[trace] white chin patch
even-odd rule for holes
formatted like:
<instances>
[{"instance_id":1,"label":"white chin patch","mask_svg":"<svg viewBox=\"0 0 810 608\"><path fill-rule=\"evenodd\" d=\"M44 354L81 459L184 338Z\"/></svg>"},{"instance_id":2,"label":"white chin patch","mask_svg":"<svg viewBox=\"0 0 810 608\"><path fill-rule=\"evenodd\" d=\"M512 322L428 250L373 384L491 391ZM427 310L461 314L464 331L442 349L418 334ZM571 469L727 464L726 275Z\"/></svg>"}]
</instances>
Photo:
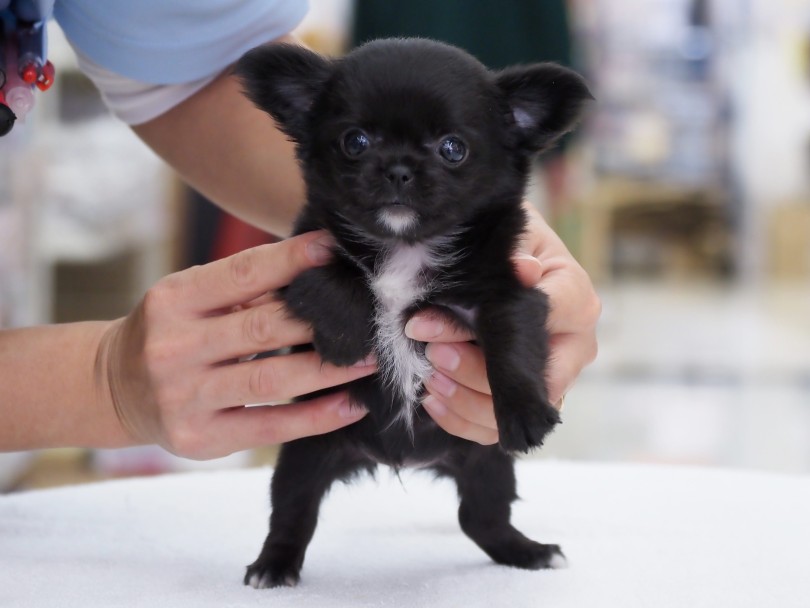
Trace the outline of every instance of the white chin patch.
<instances>
[{"instance_id":1,"label":"white chin patch","mask_svg":"<svg viewBox=\"0 0 810 608\"><path fill-rule=\"evenodd\" d=\"M417 220L417 213L412 209L402 206L390 207L382 209L379 213L377 218L380 223L393 233L398 235L403 233L416 224Z\"/></svg>"}]
</instances>

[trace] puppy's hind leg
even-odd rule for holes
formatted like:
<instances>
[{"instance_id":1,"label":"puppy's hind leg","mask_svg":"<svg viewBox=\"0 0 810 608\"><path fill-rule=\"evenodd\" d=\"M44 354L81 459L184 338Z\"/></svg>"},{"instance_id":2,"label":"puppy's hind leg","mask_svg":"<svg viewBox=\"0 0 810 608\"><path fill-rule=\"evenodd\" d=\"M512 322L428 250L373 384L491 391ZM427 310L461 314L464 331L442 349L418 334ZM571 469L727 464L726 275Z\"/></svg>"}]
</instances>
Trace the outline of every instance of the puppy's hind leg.
<instances>
[{"instance_id":1,"label":"puppy's hind leg","mask_svg":"<svg viewBox=\"0 0 810 608\"><path fill-rule=\"evenodd\" d=\"M272 511L270 519L270 529L260 554L254 563L247 567L244 583L258 589L285 586L294 586L298 583L307 547L313 536L316 527L321 500L334 481L347 479L363 468L373 472L374 464L370 461L352 455L344 448L331 441L332 437L328 435L297 440L283 445L271 484Z\"/></svg>"},{"instance_id":2,"label":"puppy's hind leg","mask_svg":"<svg viewBox=\"0 0 810 608\"><path fill-rule=\"evenodd\" d=\"M497 446L472 446L466 458L452 474L456 479L460 500L458 515L460 524L464 532L497 563L527 569L564 568L567 562L558 545L542 544L529 539L510 524L511 503L517 498L513 459Z\"/></svg>"}]
</instances>

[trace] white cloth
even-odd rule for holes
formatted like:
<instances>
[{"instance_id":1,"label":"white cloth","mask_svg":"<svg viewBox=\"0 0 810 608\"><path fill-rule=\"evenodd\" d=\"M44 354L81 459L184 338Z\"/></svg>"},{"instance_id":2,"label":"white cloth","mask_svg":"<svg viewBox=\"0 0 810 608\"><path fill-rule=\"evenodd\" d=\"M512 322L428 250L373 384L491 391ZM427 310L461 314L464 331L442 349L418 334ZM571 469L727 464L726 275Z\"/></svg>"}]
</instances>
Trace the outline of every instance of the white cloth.
<instances>
[{"instance_id":1,"label":"white cloth","mask_svg":"<svg viewBox=\"0 0 810 608\"><path fill-rule=\"evenodd\" d=\"M528 537L561 544L570 562L567 570L529 572L495 565L458 529L454 485L419 472L403 472L403 484L383 469L378 483L366 478L350 486L337 486L324 502L320 523L308 552L300 584L296 589L256 590L242 585L244 566L255 558L266 533L268 470L192 474L111 482L0 497L0 607L138 607L353 607L549 607L806 608L810 603L810 478L729 471L651 466L525 462L517 467L521 500L514 505L513 521Z\"/></svg>"},{"instance_id":2,"label":"white cloth","mask_svg":"<svg viewBox=\"0 0 810 608\"><path fill-rule=\"evenodd\" d=\"M99 91L106 105L114 115L128 125L133 126L147 122L161 115L189 98L214 80L220 74L216 73L190 82L175 84L150 84L122 76L99 65L74 46L79 67L91 80Z\"/></svg>"}]
</instances>

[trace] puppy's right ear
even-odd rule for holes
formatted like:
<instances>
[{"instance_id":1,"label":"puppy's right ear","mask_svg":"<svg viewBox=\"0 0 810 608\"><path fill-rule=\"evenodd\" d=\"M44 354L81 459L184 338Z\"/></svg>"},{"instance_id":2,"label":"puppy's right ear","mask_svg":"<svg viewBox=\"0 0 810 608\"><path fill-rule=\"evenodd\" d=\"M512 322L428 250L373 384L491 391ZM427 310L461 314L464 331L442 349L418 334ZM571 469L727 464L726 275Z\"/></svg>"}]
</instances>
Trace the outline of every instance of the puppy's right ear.
<instances>
[{"instance_id":1,"label":"puppy's right ear","mask_svg":"<svg viewBox=\"0 0 810 608\"><path fill-rule=\"evenodd\" d=\"M270 114L282 130L295 141L300 142L306 137L308 112L332 71L332 65L329 60L298 45L273 43L252 49L236 63L235 72L243 84L245 94L258 108Z\"/></svg>"},{"instance_id":2,"label":"puppy's right ear","mask_svg":"<svg viewBox=\"0 0 810 608\"><path fill-rule=\"evenodd\" d=\"M511 110L511 122L518 135L518 144L531 153L535 153L547 149L566 133L574 128L586 103L594 99L582 77L570 69L551 63L540 63L527 66L519 66L506 69L496 74L496 82Z\"/></svg>"}]
</instances>

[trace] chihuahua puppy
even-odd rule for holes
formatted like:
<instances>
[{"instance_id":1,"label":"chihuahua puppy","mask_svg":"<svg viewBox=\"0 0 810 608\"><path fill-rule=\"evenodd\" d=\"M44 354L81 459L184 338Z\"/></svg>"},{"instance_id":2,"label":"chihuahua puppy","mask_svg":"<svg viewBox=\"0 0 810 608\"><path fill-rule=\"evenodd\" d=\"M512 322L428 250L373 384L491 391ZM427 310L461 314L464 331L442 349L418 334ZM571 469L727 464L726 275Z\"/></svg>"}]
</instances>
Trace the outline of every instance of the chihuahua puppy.
<instances>
[{"instance_id":1,"label":"chihuahua puppy","mask_svg":"<svg viewBox=\"0 0 810 608\"><path fill-rule=\"evenodd\" d=\"M543 292L520 284L511 261L527 222L521 202L532 158L573 128L590 93L580 75L555 64L538 64L492 72L461 49L425 39L392 39L371 42L334 61L293 45L270 45L251 50L235 67L249 99L270 115L295 144L307 189L307 200L294 232L326 229L337 241L332 262L299 275L281 294L291 314L313 326L315 350L328 362L345 366L374 355L380 372L348 385L350 399L370 412L361 422L331 433L287 443L282 448L272 481L270 530L258 559L248 568L243 582L257 588L295 585L316 526L320 502L332 483L376 468L377 464L424 467L456 481L460 498L458 516L462 530L497 563L528 569L553 568L566 563L558 546L531 541L510 524L510 506L517 496L512 454L539 446L560 418L548 400L544 376L549 350L545 321L549 307ZM406 338L403 327L413 312L428 306L438 307L473 332L484 354L499 433L499 445L483 446L446 434L423 410L424 381L433 373L424 355L425 345Z\"/></svg>"}]
</instances>

